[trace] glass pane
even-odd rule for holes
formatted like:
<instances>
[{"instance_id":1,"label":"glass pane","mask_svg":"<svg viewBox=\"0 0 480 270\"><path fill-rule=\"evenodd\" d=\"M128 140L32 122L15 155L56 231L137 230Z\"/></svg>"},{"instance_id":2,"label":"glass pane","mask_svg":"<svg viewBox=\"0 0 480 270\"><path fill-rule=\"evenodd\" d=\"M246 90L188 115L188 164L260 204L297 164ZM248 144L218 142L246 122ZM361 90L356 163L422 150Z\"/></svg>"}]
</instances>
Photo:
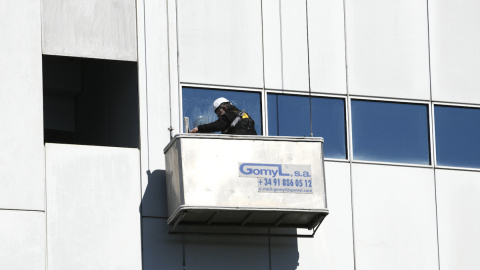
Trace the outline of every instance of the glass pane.
<instances>
[{"instance_id":1,"label":"glass pane","mask_svg":"<svg viewBox=\"0 0 480 270\"><path fill-rule=\"evenodd\" d=\"M268 94L267 96L267 100L268 114L267 112L268 118L268 134L271 136L279 136L278 128L279 124L278 119L278 95L272 94Z\"/></svg>"},{"instance_id":2,"label":"glass pane","mask_svg":"<svg viewBox=\"0 0 480 270\"><path fill-rule=\"evenodd\" d=\"M190 121L190 128L203 124L209 123L217 120L218 118L214 111L214 109L212 105L214 100L220 97L224 97L230 101L234 105L241 110L245 110L255 122L255 128L258 135L262 135L261 98L260 93L252 92L204 89L184 87L182 92L183 108L183 117L189 117Z\"/></svg>"},{"instance_id":3,"label":"glass pane","mask_svg":"<svg viewBox=\"0 0 480 270\"><path fill-rule=\"evenodd\" d=\"M441 166L452 166L476 168L480 168L480 145L478 141L480 137L480 109L443 106L434 106L435 118L435 136L437 164Z\"/></svg>"},{"instance_id":4,"label":"glass pane","mask_svg":"<svg viewBox=\"0 0 480 270\"><path fill-rule=\"evenodd\" d=\"M272 111L270 104L268 105L269 109L269 115L276 115L277 120L276 127L277 133L270 135L289 136L310 137L310 114L308 97L286 95L268 94L269 100L274 97L276 98L276 111ZM269 128L273 123L275 126L275 121L270 121L269 117Z\"/></svg>"},{"instance_id":5,"label":"glass pane","mask_svg":"<svg viewBox=\"0 0 480 270\"><path fill-rule=\"evenodd\" d=\"M352 124L353 146L353 158L357 160L422 164L430 164L429 147L428 106L426 105L387 102L352 100Z\"/></svg>"},{"instance_id":6,"label":"glass pane","mask_svg":"<svg viewBox=\"0 0 480 270\"><path fill-rule=\"evenodd\" d=\"M324 146L325 157L331 158L346 159L347 157L346 145L345 110L344 99L330 98L312 98L313 133L316 137L323 137L325 141Z\"/></svg>"},{"instance_id":7,"label":"glass pane","mask_svg":"<svg viewBox=\"0 0 480 270\"><path fill-rule=\"evenodd\" d=\"M346 159L345 105L343 99L329 98L312 97L313 132L315 137L322 137L325 139L324 148L325 157ZM268 94L267 99L268 103L269 135L310 137L310 106L309 97L305 96L300 96L276 94Z\"/></svg>"}]
</instances>

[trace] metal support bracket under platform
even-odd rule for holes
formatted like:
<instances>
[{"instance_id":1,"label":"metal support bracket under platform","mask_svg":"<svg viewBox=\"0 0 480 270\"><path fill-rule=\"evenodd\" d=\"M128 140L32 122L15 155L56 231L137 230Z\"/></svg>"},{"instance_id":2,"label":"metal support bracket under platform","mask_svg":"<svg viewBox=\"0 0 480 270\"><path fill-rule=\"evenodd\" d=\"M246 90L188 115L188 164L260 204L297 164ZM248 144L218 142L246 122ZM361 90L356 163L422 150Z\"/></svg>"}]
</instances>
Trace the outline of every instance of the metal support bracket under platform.
<instances>
[{"instance_id":1,"label":"metal support bracket under platform","mask_svg":"<svg viewBox=\"0 0 480 270\"><path fill-rule=\"evenodd\" d=\"M241 209L219 208L198 208L186 207L177 211L167 222L172 226L169 234L189 234L212 235L237 235L283 237L313 237L324 218L328 214L328 210L321 211L309 211L301 210L293 211L290 209ZM312 234L298 234L296 228L308 229ZM245 228L252 228L261 229L254 232L249 232L245 233ZM262 229L268 229L268 233L257 232ZM282 231L282 233L275 233L271 231ZM218 228L223 232L217 232ZM195 231L191 231L194 227Z\"/></svg>"}]
</instances>

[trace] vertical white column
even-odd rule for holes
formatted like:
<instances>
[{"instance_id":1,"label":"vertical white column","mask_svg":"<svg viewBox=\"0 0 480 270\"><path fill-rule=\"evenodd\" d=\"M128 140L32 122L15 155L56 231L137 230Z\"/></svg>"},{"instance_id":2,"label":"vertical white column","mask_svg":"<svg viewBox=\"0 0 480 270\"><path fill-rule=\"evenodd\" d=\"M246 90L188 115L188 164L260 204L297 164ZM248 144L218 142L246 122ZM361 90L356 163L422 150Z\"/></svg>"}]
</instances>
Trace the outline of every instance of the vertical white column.
<instances>
[{"instance_id":1,"label":"vertical white column","mask_svg":"<svg viewBox=\"0 0 480 270\"><path fill-rule=\"evenodd\" d=\"M6 0L0 2L0 32L2 36L0 44L0 164L0 208L11 209L44 210L44 185L45 180L43 134L42 64L41 43L41 16L39 0Z\"/></svg>"}]
</instances>

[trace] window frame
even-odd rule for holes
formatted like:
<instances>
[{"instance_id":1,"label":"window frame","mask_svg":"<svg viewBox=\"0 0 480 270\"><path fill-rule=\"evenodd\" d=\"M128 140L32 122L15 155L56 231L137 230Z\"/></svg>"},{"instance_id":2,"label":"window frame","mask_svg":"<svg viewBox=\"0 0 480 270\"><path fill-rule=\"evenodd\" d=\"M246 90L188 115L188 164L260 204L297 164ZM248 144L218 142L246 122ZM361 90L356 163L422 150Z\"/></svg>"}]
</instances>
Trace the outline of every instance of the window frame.
<instances>
[{"instance_id":1,"label":"window frame","mask_svg":"<svg viewBox=\"0 0 480 270\"><path fill-rule=\"evenodd\" d=\"M407 99L392 98L374 97L369 97L353 95L349 95L348 97L349 111L348 109L349 117L349 126L351 133L349 137L349 142L351 151L350 155L352 163L359 164L368 164L389 165L394 166L413 167L430 168L434 168L433 155L434 153L432 115L432 106L430 101L415 100ZM427 112L428 136L429 144L428 142L429 149L428 153L430 161L430 164L423 164L409 163L397 162L379 161L375 161L357 160L353 159L353 138L352 115L352 110L351 108L352 104L352 100L379 102L400 103L404 104L423 105L427 105Z\"/></svg>"},{"instance_id":2,"label":"window frame","mask_svg":"<svg viewBox=\"0 0 480 270\"><path fill-rule=\"evenodd\" d=\"M265 127L265 122L266 114L264 110L265 102L264 90L261 88L235 87L231 86L207 85L202 84L180 83L179 86L178 96L179 100L178 105L179 103L179 132L176 133L185 133L185 130L183 118L183 87L190 88L195 88L209 90L231 91L234 92L252 92L260 94L260 103L261 101L260 108L261 118L262 124L260 125L262 129L261 132L256 131L263 136L267 136L265 132L266 128ZM213 99L212 102L213 105Z\"/></svg>"},{"instance_id":3,"label":"window frame","mask_svg":"<svg viewBox=\"0 0 480 270\"><path fill-rule=\"evenodd\" d=\"M268 94L273 94L288 95L308 97L327 98L332 98L343 99L344 103L344 113L345 117L344 121L345 135L345 140L346 157L345 159L333 158L329 158L325 157L324 160L327 161L334 161L349 162L351 158L351 153L349 141L350 140L349 119L350 116L348 111L349 111L348 97L345 95L335 94L313 93L306 92L302 91L275 90L276 89L265 89L265 100L267 100ZM266 118L265 123L265 136L271 136L268 132L268 102L265 102L265 112L264 114Z\"/></svg>"},{"instance_id":4,"label":"window frame","mask_svg":"<svg viewBox=\"0 0 480 270\"><path fill-rule=\"evenodd\" d=\"M432 101L431 104L432 104L431 108L432 114L432 126L433 132L432 139L435 150L433 154L434 164L435 168L440 169L456 170L467 171L471 171L480 172L480 168L465 167L453 166L449 166L439 165L437 164L436 147L435 116L434 109L435 111L435 106L444 106L461 108L478 109L480 110L480 105L476 104L454 103L456 102L436 102Z\"/></svg>"}]
</instances>

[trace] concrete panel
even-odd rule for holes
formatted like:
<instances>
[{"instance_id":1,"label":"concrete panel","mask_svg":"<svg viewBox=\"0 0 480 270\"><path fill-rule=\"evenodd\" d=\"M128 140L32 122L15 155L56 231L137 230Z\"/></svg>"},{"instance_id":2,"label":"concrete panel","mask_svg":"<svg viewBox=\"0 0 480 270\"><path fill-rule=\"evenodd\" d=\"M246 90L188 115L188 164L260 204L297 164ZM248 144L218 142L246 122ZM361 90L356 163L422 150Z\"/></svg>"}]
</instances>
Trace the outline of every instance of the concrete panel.
<instances>
[{"instance_id":1,"label":"concrete panel","mask_svg":"<svg viewBox=\"0 0 480 270\"><path fill-rule=\"evenodd\" d=\"M283 83L284 89L291 90L300 90L307 91L309 90L308 57L307 34L306 1L290 0L281 0L281 29L282 33L281 37L282 47L282 57Z\"/></svg>"},{"instance_id":2,"label":"concrete panel","mask_svg":"<svg viewBox=\"0 0 480 270\"><path fill-rule=\"evenodd\" d=\"M480 263L478 259L478 252L480 249L480 235L479 231L480 223L480 219L477 214L480 201L480 172L473 172L446 170L436 170L438 221L440 264L440 269L450 270L459 269L471 270L480 268Z\"/></svg>"},{"instance_id":3,"label":"concrete panel","mask_svg":"<svg viewBox=\"0 0 480 270\"><path fill-rule=\"evenodd\" d=\"M144 1L137 1L136 9L137 13L137 18L138 36L137 40L138 44L138 81L139 103L139 118L140 148L140 169L141 171L140 176L142 184L142 196L147 184L143 182L148 181L149 162L148 151L149 146L148 137L148 119L147 84L147 69L146 46L146 41L145 10ZM143 203L143 197L142 199L142 205Z\"/></svg>"},{"instance_id":4,"label":"concrete panel","mask_svg":"<svg viewBox=\"0 0 480 270\"><path fill-rule=\"evenodd\" d=\"M0 269L30 270L41 270L45 269L45 250L46 246L45 225L45 212L29 211L0 210Z\"/></svg>"},{"instance_id":5,"label":"concrete panel","mask_svg":"<svg viewBox=\"0 0 480 270\"><path fill-rule=\"evenodd\" d=\"M3 38L0 44L0 172L0 208L13 209L44 210L44 180L45 176L44 161L43 132L42 66L41 49L41 31L40 2L33 0L7 0L0 2L0 27Z\"/></svg>"},{"instance_id":6,"label":"concrete panel","mask_svg":"<svg viewBox=\"0 0 480 270\"><path fill-rule=\"evenodd\" d=\"M272 265L271 269L282 270L299 269L323 269L327 270L348 269L354 269L352 219L350 176L350 163L326 162L325 167L327 190L327 202L330 213L322 223L313 239L307 238L299 238L294 240L282 238L271 238L271 261ZM302 231L298 233L307 233Z\"/></svg>"},{"instance_id":7,"label":"concrete panel","mask_svg":"<svg viewBox=\"0 0 480 270\"><path fill-rule=\"evenodd\" d=\"M323 92L341 94L346 94L346 73L344 27L344 10L342 1L325 1L307 0L308 10L308 29L309 45L310 67L310 78L311 88L313 92Z\"/></svg>"},{"instance_id":8,"label":"concrete panel","mask_svg":"<svg viewBox=\"0 0 480 270\"><path fill-rule=\"evenodd\" d=\"M429 15L431 66L432 92L433 100L444 101L474 103L480 103L480 93L478 90L480 86L480 78L478 75L480 71L480 38L479 31L480 19L478 12L480 5L480 1L429 0Z\"/></svg>"},{"instance_id":9,"label":"concrete panel","mask_svg":"<svg viewBox=\"0 0 480 270\"><path fill-rule=\"evenodd\" d=\"M268 0L262 1L263 17L264 45L265 88L274 89L300 90L309 91L308 72L308 60L306 4L306 1L284 0Z\"/></svg>"},{"instance_id":10,"label":"concrete panel","mask_svg":"<svg viewBox=\"0 0 480 270\"><path fill-rule=\"evenodd\" d=\"M264 54L264 67L265 87L272 89L283 89L283 80L282 57L282 43L281 38L282 34L280 14L280 0L262 0L262 9L264 49L263 56Z\"/></svg>"},{"instance_id":11,"label":"concrete panel","mask_svg":"<svg viewBox=\"0 0 480 270\"><path fill-rule=\"evenodd\" d=\"M254 0L235 1L215 0L185 0L178 2L178 26L180 81L184 82L253 87L263 87L262 35L261 2Z\"/></svg>"},{"instance_id":12,"label":"concrete panel","mask_svg":"<svg viewBox=\"0 0 480 270\"><path fill-rule=\"evenodd\" d=\"M65 269L142 269L141 256L141 242L140 215L139 211L141 191L139 163L139 151L135 149L72 145L46 144L47 216L48 270Z\"/></svg>"},{"instance_id":13,"label":"concrete panel","mask_svg":"<svg viewBox=\"0 0 480 270\"><path fill-rule=\"evenodd\" d=\"M253 270L260 270L269 269L269 261L268 238L264 237L234 236L194 236L190 235L185 237L185 269L198 270L224 269L235 270L242 270L246 269Z\"/></svg>"},{"instance_id":14,"label":"concrete panel","mask_svg":"<svg viewBox=\"0 0 480 270\"><path fill-rule=\"evenodd\" d=\"M143 265L143 270L170 269L183 269L183 257L182 236L176 235L169 235L168 233L170 228L167 224L167 218L143 218Z\"/></svg>"},{"instance_id":15,"label":"concrete panel","mask_svg":"<svg viewBox=\"0 0 480 270\"><path fill-rule=\"evenodd\" d=\"M430 99L428 42L427 1L407 0L403 1L389 0L345 0L346 16L346 34L349 94L419 99Z\"/></svg>"},{"instance_id":16,"label":"concrete panel","mask_svg":"<svg viewBox=\"0 0 480 270\"><path fill-rule=\"evenodd\" d=\"M143 187L142 214L146 216L167 217L165 182L165 157L163 153L163 148L167 145L170 140L170 133L168 129L170 125L170 99L169 46L167 12L167 1L145 1L145 18L147 26L145 29L146 53L147 68L146 87L148 97L146 109L148 110L148 129L144 131L148 133L148 168L149 172L142 182Z\"/></svg>"},{"instance_id":17,"label":"concrete panel","mask_svg":"<svg viewBox=\"0 0 480 270\"><path fill-rule=\"evenodd\" d=\"M183 133L182 126L183 128L183 120L180 114L180 88L179 81L178 60L178 56L177 29L177 5L176 7L177 0L168 0L168 11L169 49L169 61L170 67L169 71L170 75L170 101L172 105L170 109L171 118L172 120L171 125L173 129L171 133L171 137L179 133Z\"/></svg>"},{"instance_id":18,"label":"concrete panel","mask_svg":"<svg viewBox=\"0 0 480 270\"><path fill-rule=\"evenodd\" d=\"M355 245L356 269L438 269L438 253L436 225L435 192L433 170L426 168L413 168L378 165L352 164L352 188L353 192Z\"/></svg>"},{"instance_id":19,"label":"concrete panel","mask_svg":"<svg viewBox=\"0 0 480 270\"><path fill-rule=\"evenodd\" d=\"M132 0L106 0L100 1L94 0L74 1L52 0L41 0L42 4L42 46L44 55L45 54L119 60L137 61L136 22L136 1Z\"/></svg>"}]
</instances>

